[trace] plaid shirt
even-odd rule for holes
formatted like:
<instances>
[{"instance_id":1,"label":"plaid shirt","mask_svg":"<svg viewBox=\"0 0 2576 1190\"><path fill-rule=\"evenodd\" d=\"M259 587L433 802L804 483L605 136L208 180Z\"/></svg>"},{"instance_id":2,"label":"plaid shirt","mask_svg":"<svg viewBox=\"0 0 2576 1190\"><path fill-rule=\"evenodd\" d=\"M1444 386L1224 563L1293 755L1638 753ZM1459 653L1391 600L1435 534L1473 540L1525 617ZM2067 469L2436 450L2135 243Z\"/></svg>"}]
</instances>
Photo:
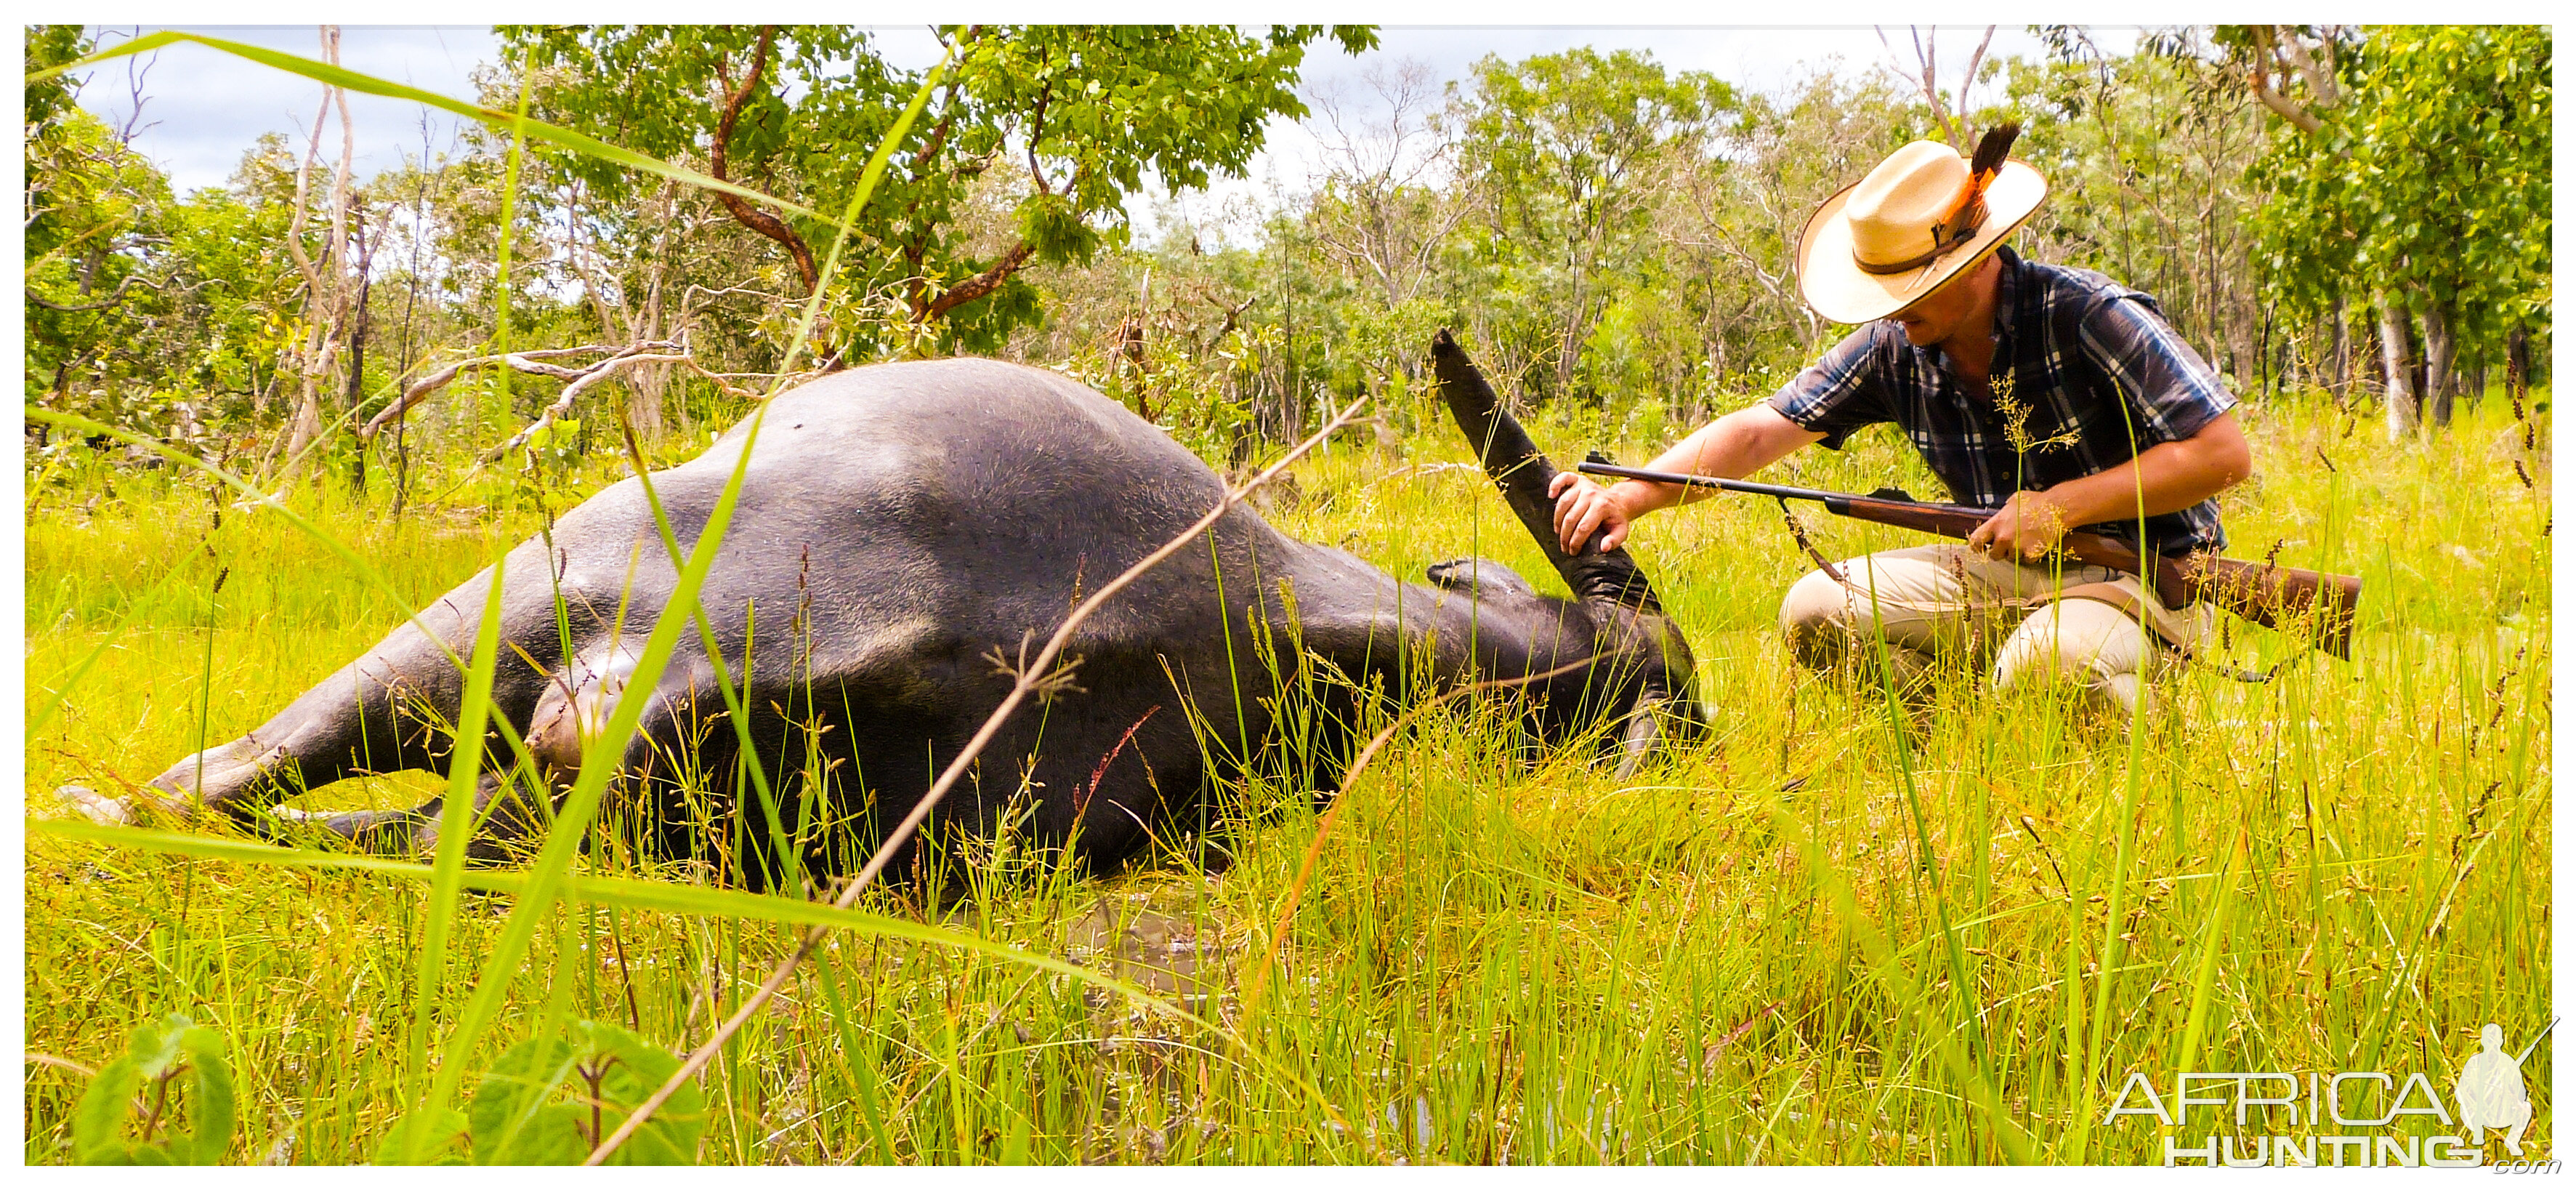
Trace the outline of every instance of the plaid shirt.
<instances>
[{"instance_id":1,"label":"plaid shirt","mask_svg":"<svg viewBox=\"0 0 2576 1190\"><path fill-rule=\"evenodd\" d=\"M1938 351L1911 346L1898 322L1887 319L1859 328L1771 397L1769 405L1796 424L1824 434L1823 445L1838 450L1851 431L1878 422L1896 422L1958 503L1999 507L2015 490L2038 490L2115 467L2155 444L2187 439L2237 403L2211 367L2163 320L2152 297L2116 284L2098 272L2032 263L2003 248L1992 369L1995 400L1971 395L1944 365ZM2146 546L2165 555L2222 548L2227 542L2215 499L2145 519ZM2097 525L2095 531L2135 542L2139 524L2133 520Z\"/></svg>"}]
</instances>

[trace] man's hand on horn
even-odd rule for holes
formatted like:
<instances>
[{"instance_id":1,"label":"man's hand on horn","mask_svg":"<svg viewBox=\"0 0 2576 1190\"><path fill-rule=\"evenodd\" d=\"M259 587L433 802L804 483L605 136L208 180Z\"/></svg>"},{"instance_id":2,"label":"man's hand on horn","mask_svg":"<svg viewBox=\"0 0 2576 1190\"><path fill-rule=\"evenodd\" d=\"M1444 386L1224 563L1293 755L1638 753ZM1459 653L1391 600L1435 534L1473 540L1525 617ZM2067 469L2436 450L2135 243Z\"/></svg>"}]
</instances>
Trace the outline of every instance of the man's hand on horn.
<instances>
[{"instance_id":1,"label":"man's hand on horn","mask_svg":"<svg viewBox=\"0 0 2576 1190\"><path fill-rule=\"evenodd\" d=\"M1605 531L1600 548L1605 552L1619 547L1627 539L1631 523L1639 510L1631 507L1623 497L1623 488L1642 486L1624 482L1606 487L1570 470L1556 475L1548 492L1555 500L1554 521L1564 553L1577 557L1596 530Z\"/></svg>"},{"instance_id":2,"label":"man's hand on horn","mask_svg":"<svg viewBox=\"0 0 2576 1190\"><path fill-rule=\"evenodd\" d=\"M1966 545L1993 560L2037 561L2053 551L2070 529L2065 509L2043 492L2016 491L1994 515L1970 532Z\"/></svg>"}]
</instances>

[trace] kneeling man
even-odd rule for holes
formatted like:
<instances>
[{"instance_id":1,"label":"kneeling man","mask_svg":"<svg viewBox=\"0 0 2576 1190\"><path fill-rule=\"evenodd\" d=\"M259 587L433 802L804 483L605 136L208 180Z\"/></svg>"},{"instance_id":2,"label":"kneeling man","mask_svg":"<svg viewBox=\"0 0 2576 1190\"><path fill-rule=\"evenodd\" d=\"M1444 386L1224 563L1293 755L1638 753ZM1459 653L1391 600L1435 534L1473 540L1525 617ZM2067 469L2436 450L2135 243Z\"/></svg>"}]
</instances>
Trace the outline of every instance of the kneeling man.
<instances>
[{"instance_id":1,"label":"kneeling man","mask_svg":"<svg viewBox=\"0 0 2576 1190\"><path fill-rule=\"evenodd\" d=\"M2067 530L2086 526L2170 558L2225 546L2215 495L2250 474L2250 453L2231 411L2236 402L2209 365L2163 320L2152 298L2091 271L2027 262L2002 244L2038 207L2047 185L2026 163L2005 160L2013 128L1990 132L1974 163L1942 144L1914 141L1823 204L1807 223L1797 248L1801 296L1824 318L1861 327L1768 399L1699 429L1648 466L1739 479L1812 442L1838 449L1852 431L1880 421L1897 424L1956 502L2000 509L1966 541L1883 551L1804 576L1787 594L1780 616L1794 656L1825 669L1884 638L1904 675L1918 674L1944 654L1988 665L1998 689L2046 677L2072 682L2107 707L2134 708L2142 680L2199 645L2212 620L2206 603L2168 609L2132 575L2061 561L2051 550ZM1569 553L1605 528L1604 549L1622 544L1635 517L1709 493L1627 479L1605 488L1570 471L1556 478L1556 526Z\"/></svg>"}]
</instances>

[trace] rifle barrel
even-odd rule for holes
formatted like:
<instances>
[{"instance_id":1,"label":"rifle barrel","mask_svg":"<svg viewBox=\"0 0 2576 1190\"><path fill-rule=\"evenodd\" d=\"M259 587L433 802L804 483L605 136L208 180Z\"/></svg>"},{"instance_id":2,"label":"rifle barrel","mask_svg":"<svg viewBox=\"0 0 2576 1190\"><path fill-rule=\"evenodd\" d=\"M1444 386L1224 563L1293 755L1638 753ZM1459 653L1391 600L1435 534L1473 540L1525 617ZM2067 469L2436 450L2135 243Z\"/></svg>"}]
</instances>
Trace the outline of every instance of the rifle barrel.
<instances>
[{"instance_id":1,"label":"rifle barrel","mask_svg":"<svg viewBox=\"0 0 2576 1190\"><path fill-rule=\"evenodd\" d=\"M1896 500L1857 494L1726 479L1702 475L1646 470L1585 461L1576 468L1583 473L1729 491L1778 498L1821 502L1831 507L1859 500L1876 500L1881 503L1913 503L1925 508L1959 510L1991 513L1996 510L1972 506Z\"/></svg>"}]
</instances>

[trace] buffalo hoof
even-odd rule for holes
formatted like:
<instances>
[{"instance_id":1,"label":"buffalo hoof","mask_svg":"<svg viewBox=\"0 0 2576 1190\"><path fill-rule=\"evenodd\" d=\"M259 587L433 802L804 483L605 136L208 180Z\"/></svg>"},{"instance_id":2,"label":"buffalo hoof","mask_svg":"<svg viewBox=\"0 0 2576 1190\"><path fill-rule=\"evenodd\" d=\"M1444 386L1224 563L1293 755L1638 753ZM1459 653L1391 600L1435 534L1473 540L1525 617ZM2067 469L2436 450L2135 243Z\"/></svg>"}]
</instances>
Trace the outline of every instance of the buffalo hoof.
<instances>
[{"instance_id":1,"label":"buffalo hoof","mask_svg":"<svg viewBox=\"0 0 2576 1190\"><path fill-rule=\"evenodd\" d=\"M57 788L57 796L88 819L102 825L119 826L132 825L136 816L133 808L126 800L106 797L85 786L71 784Z\"/></svg>"}]
</instances>

